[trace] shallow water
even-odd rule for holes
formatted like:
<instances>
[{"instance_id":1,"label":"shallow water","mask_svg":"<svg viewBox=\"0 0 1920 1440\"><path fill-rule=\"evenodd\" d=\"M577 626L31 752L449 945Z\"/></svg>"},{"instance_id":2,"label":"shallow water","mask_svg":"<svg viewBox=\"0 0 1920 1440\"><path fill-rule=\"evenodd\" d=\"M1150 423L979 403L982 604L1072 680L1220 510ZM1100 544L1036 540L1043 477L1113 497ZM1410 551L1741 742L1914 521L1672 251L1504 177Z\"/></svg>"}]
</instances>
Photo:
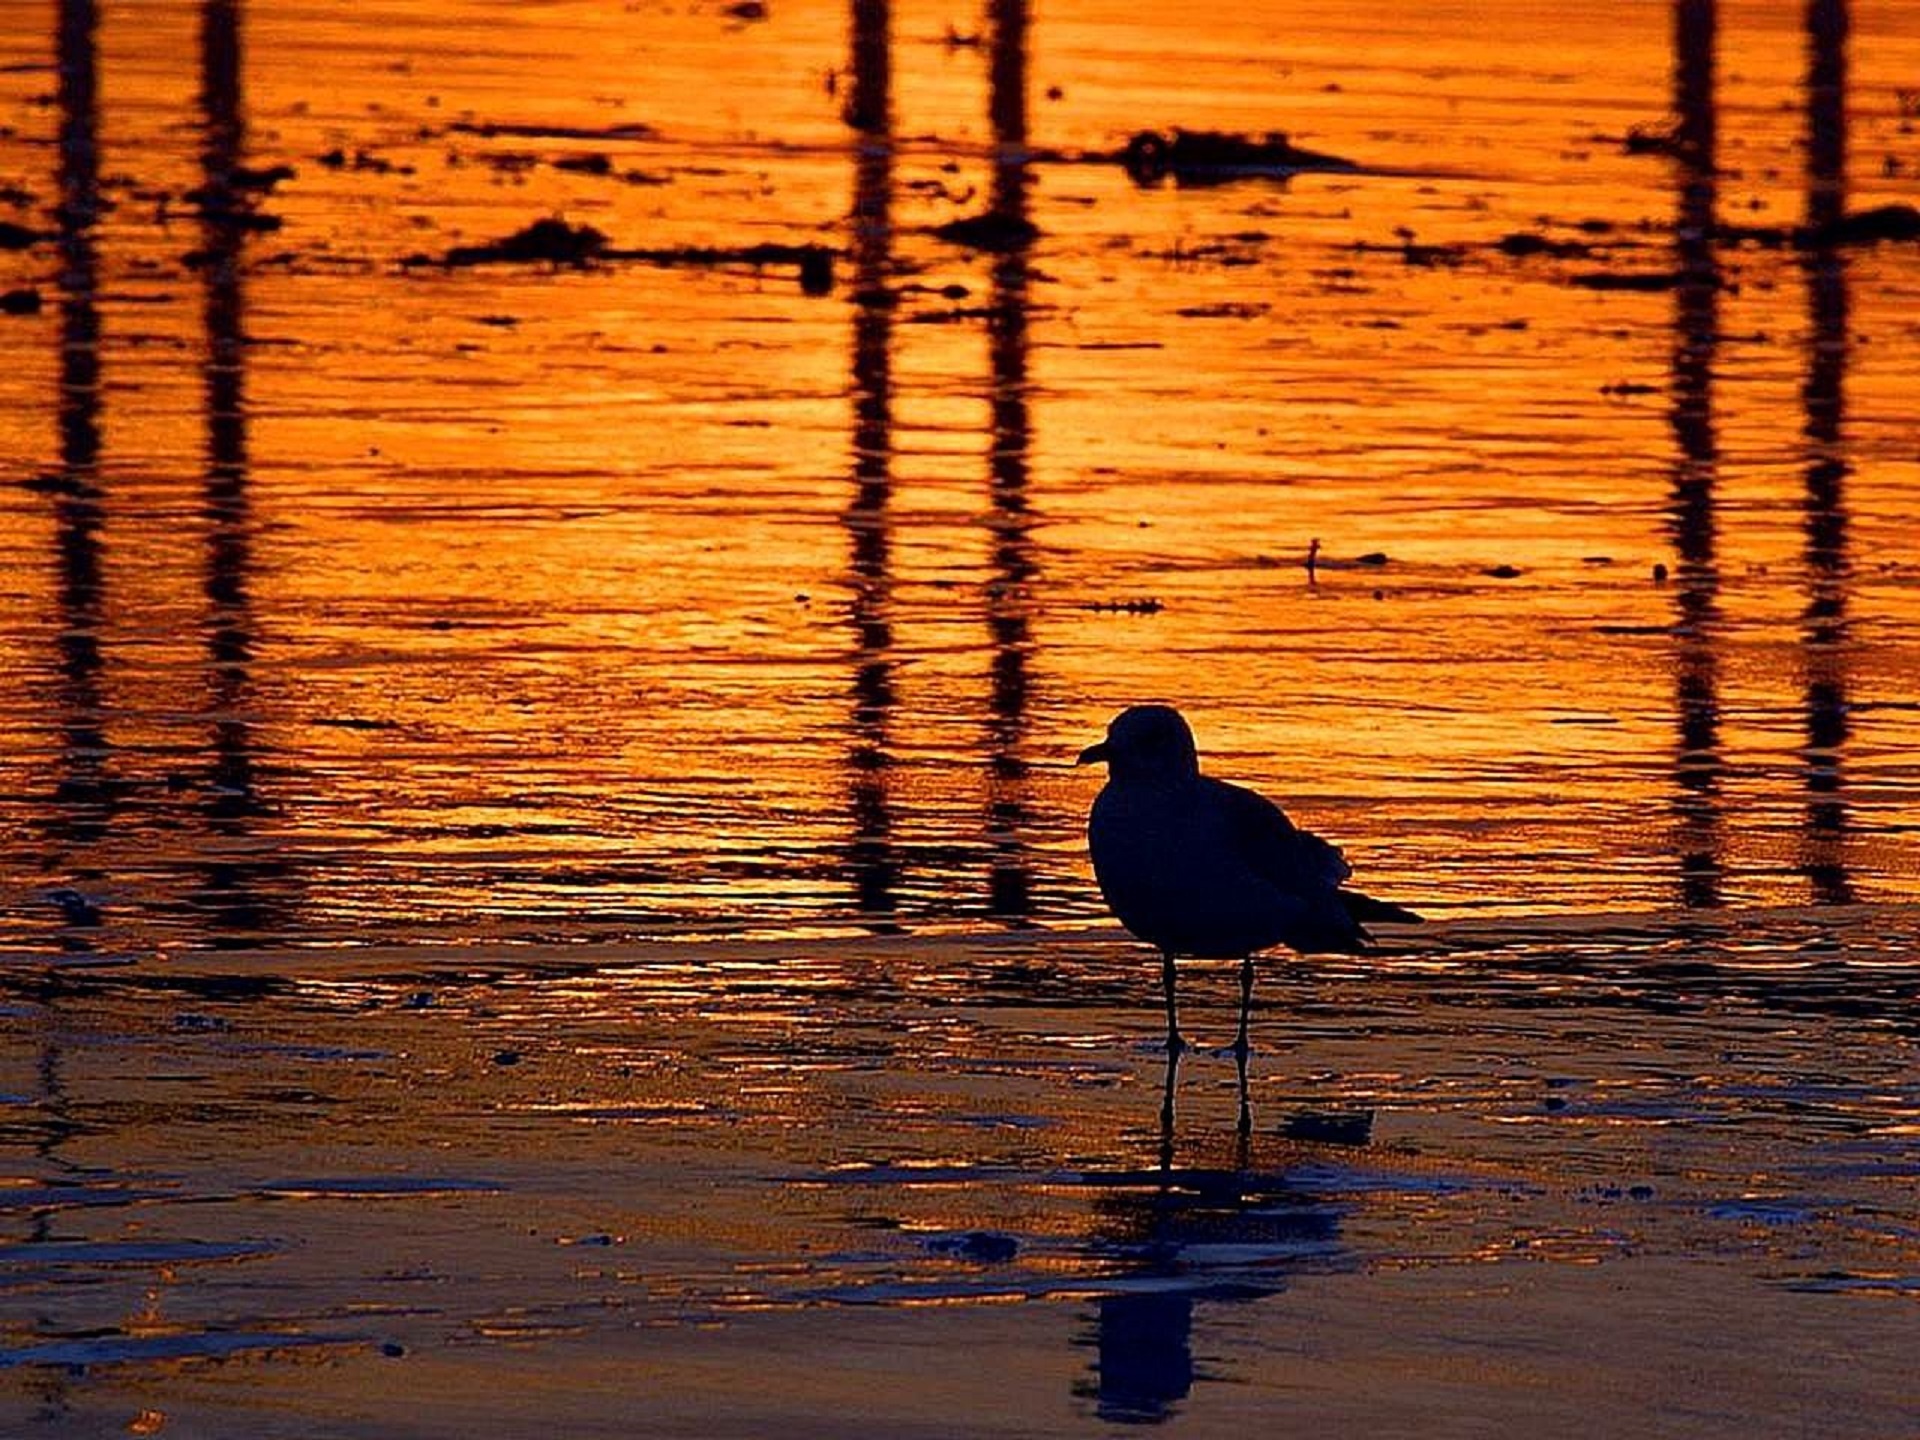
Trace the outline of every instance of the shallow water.
<instances>
[{"instance_id":1,"label":"shallow water","mask_svg":"<svg viewBox=\"0 0 1920 1440\"><path fill-rule=\"evenodd\" d=\"M1438 913L1893 898L1913 879L1916 634L1911 376L1920 258L1911 244L1809 251L1689 241L1703 203L1736 223L1794 224L1807 212L1805 40L1776 6L1722 6L1715 106L1675 81L1667 7L1412 6L1388 33L1335 7L1243 8L1208 32L1128 7L1070 3L945 41L950 14L905 6L862 52L841 9L801 1L750 24L702 7L400 3L369 13L289 5L35 5L9 0L0 75L0 178L38 244L0 256L4 285L38 290L39 314L0 317L0 587L5 939L121 948L417 938L564 937L1053 920L1094 913L1076 836L1092 782L1062 767L1124 702L1177 697L1220 767L1268 787L1345 845L1364 875ZM1845 135L1852 210L1908 195L1920 23L1909 6L1856 6ZM831 294L803 294L790 265L408 266L559 213L629 248L819 243L838 251ZM1102 155L1144 127L1285 131L1363 173L1141 187ZM1668 122L1717 120L1718 186L1621 138ZM1039 227L1029 253L981 254L936 238L932 226L996 208ZM239 162L296 175L204 208L190 193ZM67 885L100 902L104 925L77 932L43 895ZM1680 274L1665 291L1592 291L1581 275ZM1502 253L1516 232L1596 247L1582 257ZM879 116L860 144L842 112Z\"/></svg>"},{"instance_id":2,"label":"shallow water","mask_svg":"<svg viewBox=\"0 0 1920 1440\"><path fill-rule=\"evenodd\" d=\"M1186 1061L1163 1129L1152 968L1120 937L722 943L541 951L512 947L269 954L9 973L5 998L19 1043L0 1077L11 1177L0 1195L6 1387L22 1427L116 1426L153 1414L199 1433L514 1434L539 1415L573 1433L847 1433L1046 1433L1156 1420L1221 1434L1288 1419L1342 1433L1517 1433L1603 1411L1644 1434L1887 1435L1910 1429L1920 1263L1912 912L1760 911L1721 929L1684 918L1440 927L1415 951L1269 967L1242 1137L1233 1062L1203 1048ZM1227 1038L1235 1004L1231 966L1188 972L1188 1028L1204 1042Z\"/></svg>"},{"instance_id":3,"label":"shallow water","mask_svg":"<svg viewBox=\"0 0 1920 1440\"><path fill-rule=\"evenodd\" d=\"M1164 1421L1202 1433L1524 1434L1611 1417L1645 1435L1876 1435L1911 1431L1920 1288L1914 957L1920 574L1911 546L1920 247L1704 241L1704 221L1777 229L1913 197L1920 11L1854 4L1844 107L1814 85L1799 6L1408 4L1389 23L1344 6L1251 4L1212 20L1091 0L987 14L774 0L762 21L707 7L398 0L368 7L0 0L0 219L31 232L1 270L0 374L0 1428L77 1433L577 1434L1050 1433ZM1070 763L1122 704L1177 699L1210 761L1342 843L1365 885L1433 916L1371 956L1264 965L1246 1136L1232 1061L1191 1055L1165 1124L1154 968L1102 921L1079 832L1097 780ZM1140 185L1113 158L1137 130L1284 130L1355 171ZM559 214L630 253L584 266L440 262ZM1196 965L1181 982L1202 1044L1231 1033L1230 969ZM983 213L1038 227L1031 247L980 252L934 230ZM832 288L809 294L793 261L712 263L752 245L829 247ZM1717 12L1718 85L1700 84L1701 32L1673 26ZM1625 144L1671 126L1674 155Z\"/></svg>"}]
</instances>

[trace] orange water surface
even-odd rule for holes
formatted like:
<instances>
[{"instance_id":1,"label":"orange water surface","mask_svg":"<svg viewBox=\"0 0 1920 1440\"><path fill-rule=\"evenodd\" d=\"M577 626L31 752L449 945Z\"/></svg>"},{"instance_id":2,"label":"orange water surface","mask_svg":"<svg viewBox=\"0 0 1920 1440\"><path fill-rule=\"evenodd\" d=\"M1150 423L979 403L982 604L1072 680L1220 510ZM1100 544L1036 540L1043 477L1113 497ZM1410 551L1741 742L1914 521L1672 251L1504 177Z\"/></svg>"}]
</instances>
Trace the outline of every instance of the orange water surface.
<instances>
[{"instance_id":1,"label":"orange water surface","mask_svg":"<svg viewBox=\"0 0 1920 1440\"><path fill-rule=\"evenodd\" d=\"M1914 553L1920 246L1845 223L1920 192L1920 6L1904 0L1129 4L782 0L0 0L0 1433L378 1437L1083 1435L1163 1423L1191 1435L1846 1437L1915 1434L1920 1162L1920 557ZM1101 915L1080 830L1099 777L1071 763L1122 705L1179 703L1217 772L1256 784L1345 847L1362 885L1427 913L1370 954L1263 960L1249 1057L1220 1052L1240 999L1232 966L1182 970L1186 1059L1164 1052L1156 968ZM1178 130L1286 135L1347 165L1128 174L1130 137ZM593 255L484 256L540 220Z\"/></svg>"},{"instance_id":2,"label":"orange water surface","mask_svg":"<svg viewBox=\"0 0 1920 1440\"><path fill-rule=\"evenodd\" d=\"M364 5L6 0L0 7L0 217L32 234L0 257L0 291L33 291L38 312L0 316L0 937L101 949L432 938L564 939L1072 921L1097 915L1079 832L1095 781L1068 763L1121 705L1179 702L1219 770L1262 786L1345 847L1366 884L1438 914L1881 900L1912 892L1920 682L1920 566L1912 551L1920 249L1763 244L1708 225L1784 227L1913 195L1920 10L1856 3L1848 43L1774 4L1243 5L1224 15L1076 0L969 15L935 6L774 1L759 20L713 6L403 0ZM1287 132L1357 171L1137 185L1112 157L1139 129ZM649 258L446 267L440 258L556 215ZM833 287L807 294L791 266L659 262L759 244L828 246ZM980 252L934 232L981 213L1033 224L1031 246ZM100 925L74 925L46 895L68 886L98 903ZM290 168L267 194L246 171ZM1514 234L1560 248L1512 255Z\"/></svg>"}]
</instances>

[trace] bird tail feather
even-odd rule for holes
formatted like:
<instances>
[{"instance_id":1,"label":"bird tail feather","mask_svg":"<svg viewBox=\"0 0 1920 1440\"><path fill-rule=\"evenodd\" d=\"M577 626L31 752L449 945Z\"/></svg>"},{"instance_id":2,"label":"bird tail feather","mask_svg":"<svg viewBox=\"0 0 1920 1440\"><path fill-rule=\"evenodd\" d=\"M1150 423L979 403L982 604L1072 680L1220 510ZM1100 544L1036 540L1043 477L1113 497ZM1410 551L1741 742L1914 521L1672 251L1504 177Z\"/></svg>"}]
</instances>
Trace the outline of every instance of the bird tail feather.
<instances>
[{"instance_id":1,"label":"bird tail feather","mask_svg":"<svg viewBox=\"0 0 1920 1440\"><path fill-rule=\"evenodd\" d=\"M1369 923L1420 923L1423 917L1393 902L1377 899L1357 891L1341 890L1336 893L1348 916L1358 925Z\"/></svg>"}]
</instances>

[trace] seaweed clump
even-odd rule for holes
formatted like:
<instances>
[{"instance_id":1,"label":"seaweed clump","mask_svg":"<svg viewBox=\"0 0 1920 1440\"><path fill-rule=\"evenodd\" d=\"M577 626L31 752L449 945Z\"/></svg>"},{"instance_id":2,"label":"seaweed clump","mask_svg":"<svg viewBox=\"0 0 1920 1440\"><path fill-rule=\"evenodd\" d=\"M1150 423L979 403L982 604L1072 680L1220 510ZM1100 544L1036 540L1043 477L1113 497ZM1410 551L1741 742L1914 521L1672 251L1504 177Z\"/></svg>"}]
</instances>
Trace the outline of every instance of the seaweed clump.
<instances>
[{"instance_id":1,"label":"seaweed clump","mask_svg":"<svg viewBox=\"0 0 1920 1440\"><path fill-rule=\"evenodd\" d=\"M582 266L605 255L610 244L608 235L589 225L574 225L555 216L537 220L502 240L476 245L455 246L446 253L441 263L449 267L462 267L492 263L547 263L558 265Z\"/></svg>"},{"instance_id":2,"label":"seaweed clump","mask_svg":"<svg viewBox=\"0 0 1920 1440\"><path fill-rule=\"evenodd\" d=\"M1220 131L1188 131L1175 127L1166 134L1149 130L1134 134L1119 159L1136 185L1156 185L1170 176L1180 186L1216 185L1243 178L1286 178L1304 171L1354 172L1360 168L1353 160L1296 146L1284 132L1271 131L1260 137Z\"/></svg>"}]
</instances>

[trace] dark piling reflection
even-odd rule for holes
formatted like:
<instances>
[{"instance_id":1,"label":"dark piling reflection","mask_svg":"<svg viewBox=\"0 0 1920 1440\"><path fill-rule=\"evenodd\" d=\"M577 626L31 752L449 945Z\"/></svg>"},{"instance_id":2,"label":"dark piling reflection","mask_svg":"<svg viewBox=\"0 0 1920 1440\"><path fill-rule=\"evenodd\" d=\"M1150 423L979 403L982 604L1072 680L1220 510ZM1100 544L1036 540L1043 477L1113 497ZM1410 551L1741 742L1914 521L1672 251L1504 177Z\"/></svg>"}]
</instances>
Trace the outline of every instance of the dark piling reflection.
<instances>
[{"instance_id":1,"label":"dark piling reflection","mask_svg":"<svg viewBox=\"0 0 1920 1440\"><path fill-rule=\"evenodd\" d=\"M854 495L842 518L851 540L852 623L854 631L853 742L848 759L854 834L848 851L859 910L872 917L889 917L896 908L901 869L894 840L889 788L889 722L894 705L890 535L893 297L888 288L892 245L891 13L889 0L852 0L852 83L844 117L857 134L852 219L853 318L852 361Z\"/></svg>"},{"instance_id":2,"label":"dark piling reflection","mask_svg":"<svg viewBox=\"0 0 1920 1440\"><path fill-rule=\"evenodd\" d=\"M994 256L989 305L991 389L990 488L994 576L988 591L987 619L993 651L989 708L989 790L986 830L989 852L989 908L994 917L1025 922L1033 912L1032 869L1024 839L1029 824L1025 738L1029 700L1032 591L1036 576L1029 496L1029 270L1024 249L1017 247ZM1026 0L994 0L991 6L990 115L995 141L990 210L1013 234L1027 231L1030 175L1027 147L1027 44L1029 21Z\"/></svg>"},{"instance_id":3,"label":"dark piling reflection","mask_svg":"<svg viewBox=\"0 0 1920 1440\"><path fill-rule=\"evenodd\" d=\"M201 810L216 838L243 839L266 807L258 793L251 668L255 648L248 578L252 564L245 382L245 239L257 222L243 170L246 137L243 102L242 6L239 0L204 0L201 21L202 184L199 193L205 346L203 370L207 458L204 491L207 549L204 583L211 722L211 766ZM276 926L279 909L268 895L285 866L274 860L220 858L216 845L202 867L203 879L191 902L233 944Z\"/></svg>"},{"instance_id":4,"label":"dark piling reflection","mask_svg":"<svg viewBox=\"0 0 1920 1440\"><path fill-rule=\"evenodd\" d=\"M1809 65L1807 80L1807 226L1816 232L1840 220L1845 214L1847 137L1846 92L1847 72L1846 49L1850 26L1848 0L1808 0L1806 14Z\"/></svg>"},{"instance_id":5,"label":"dark piling reflection","mask_svg":"<svg viewBox=\"0 0 1920 1440\"><path fill-rule=\"evenodd\" d=\"M1800 865L1816 904L1845 904L1855 899L1846 862L1847 811L1844 797L1842 755L1848 732L1847 593L1850 572L1845 484L1848 472L1843 439L1849 308L1847 259L1837 247L1816 244L1805 253L1809 315L1807 370L1803 393L1808 460L1804 506L1804 550L1808 595L1804 613L1806 821ZM1806 226L1819 235L1845 214L1847 137L1846 82L1847 5L1841 0L1810 0L1807 9L1809 52Z\"/></svg>"},{"instance_id":6,"label":"dark piling reflection","mask_svg":"<svg viewBox=\"0 0 1920 1440\"><path fill-rule=\"evenodd\" d=\"M101 628L104 608L102 537L99 318L96 302L99 265L92 231L100 213L97 66L97 8L93 0L61 0L55 19L54 51L57 76L57 207L60 362L58 368L58 462L43 484L54 506L57 578L58 688L62 760L49 829L56 840L82 845L105 836L109 816L108 743L103 724ZM32 1152L45 1167L74 1171L63 1149L81 1128L71 1117L64 1053L50 1026L34 1063L37 1083ZM38 1421L60 1423L70 1411L66 1378L50 1370L34 1379ZM52 1238L57 1208L34 1211L24 1239L42 1243ZM63 992L57 974L48 974L33 997L51 1012ZM84 949L85 938L74 934L67 943Z\"/></svg>"},{"instance_id":7,"label":"dark piling reflection","mask_svg":"<svg viewBox=\"0 0 1920 1440\"><path fill-rule=\"evenodd\" d=\"M57 78L57 207L60 362L58 368L58 462L43 485L54 506L57 623L57 690L61 759L47 830L55 842L83 846L106 835L113 801L104 713L102 628L105 596L102 544L100 323L97 306L98 259L92 231L100 213L97 66L97 7L93 0L62 0L56 13L54 43ZM49 975L35 998L50 1014L35 1064L38 1091L32 1150L40 1165L69 1173L78 1168L63 1151L81 1128L73 1119L65 1072L65 1052L51 1014L62 992L57 975ZM24 1388L33 1398L32 1420L45 1426L70 1423L73 1385L64 1370L39 1366ZM23 1238L30 1243L54 1239L57 1207L34 1211ZM84 950L90 944L70 916L63 947Z\"/></svg>"},{"instance_id":8,"label":"dark piling reflection","mask_svg":"<svg viewBox=\"0 0 1920 1440\"><path fill-rule=\"evenodd\" d=\"M993 179L992 211L999 218L1026 217L1025 193L1030 176L1026 147L1028 139L1028 39L1030 23L1028 0L989 0L990 44L990 122L995 142L995 171Z\"/></svg>"},{"instance_id":9,"label":"dark piling reflection","mask_svg":"<svg viewBox=\"0 0 1920 1440\"><path fill-rule=\"evenodd\" d=\"M1676 550L1674 656L1678 733L1675 757L1675 805L1682 904L1693 909L1722 904L1724 872L1721 786L1724 768L1720 747L1719 598L1715 501L1718 455L1713 399L1720 280L1715 249L1717 191L1714 77L1718 0L1677 0L1674 8L1677 204L1675 227L1676 273L1670 419L1676 445L1667 524Z\"/></svg>"},{"instance_id":10,"label":"dark piling reflection","mask_svg":"<svg viewBox=\"0 0 1920 1440\"><path fill-rule=\"evenodd\" d=\"M50 825L56 838L81 845L105 835L112 801L104 717L102 629L104 617L103 498L99 471L101 390L100 323L97 305L98 263L93 230L100 211L96 53L97 10L94 0L62 0L57 15L55 43L58 80L58 225L60 320L58 396L59 461L47 483L56 521L58 688L62 759Z\"/></svg>"},{"instance_id":11,"label":"dark piling reflection","mask_svg":"<svg viewBox=\"0 0 1920 1440\"><path fill-rule=\"evenodd\" d=\"M238 0L206 0L202 22L204 124L201 257L206 343L203 371L207 426L206 516L209 542L205 586L209 607L208 641L214 700L214 771L210 812L216 820L237 820L255 809L253 762L245 712L252 645L248 595L250 553L245 404L243 252L245 217L233 177L242 160L244 125L241 107L240 14Z\"/></svg>"}]
</instances>

